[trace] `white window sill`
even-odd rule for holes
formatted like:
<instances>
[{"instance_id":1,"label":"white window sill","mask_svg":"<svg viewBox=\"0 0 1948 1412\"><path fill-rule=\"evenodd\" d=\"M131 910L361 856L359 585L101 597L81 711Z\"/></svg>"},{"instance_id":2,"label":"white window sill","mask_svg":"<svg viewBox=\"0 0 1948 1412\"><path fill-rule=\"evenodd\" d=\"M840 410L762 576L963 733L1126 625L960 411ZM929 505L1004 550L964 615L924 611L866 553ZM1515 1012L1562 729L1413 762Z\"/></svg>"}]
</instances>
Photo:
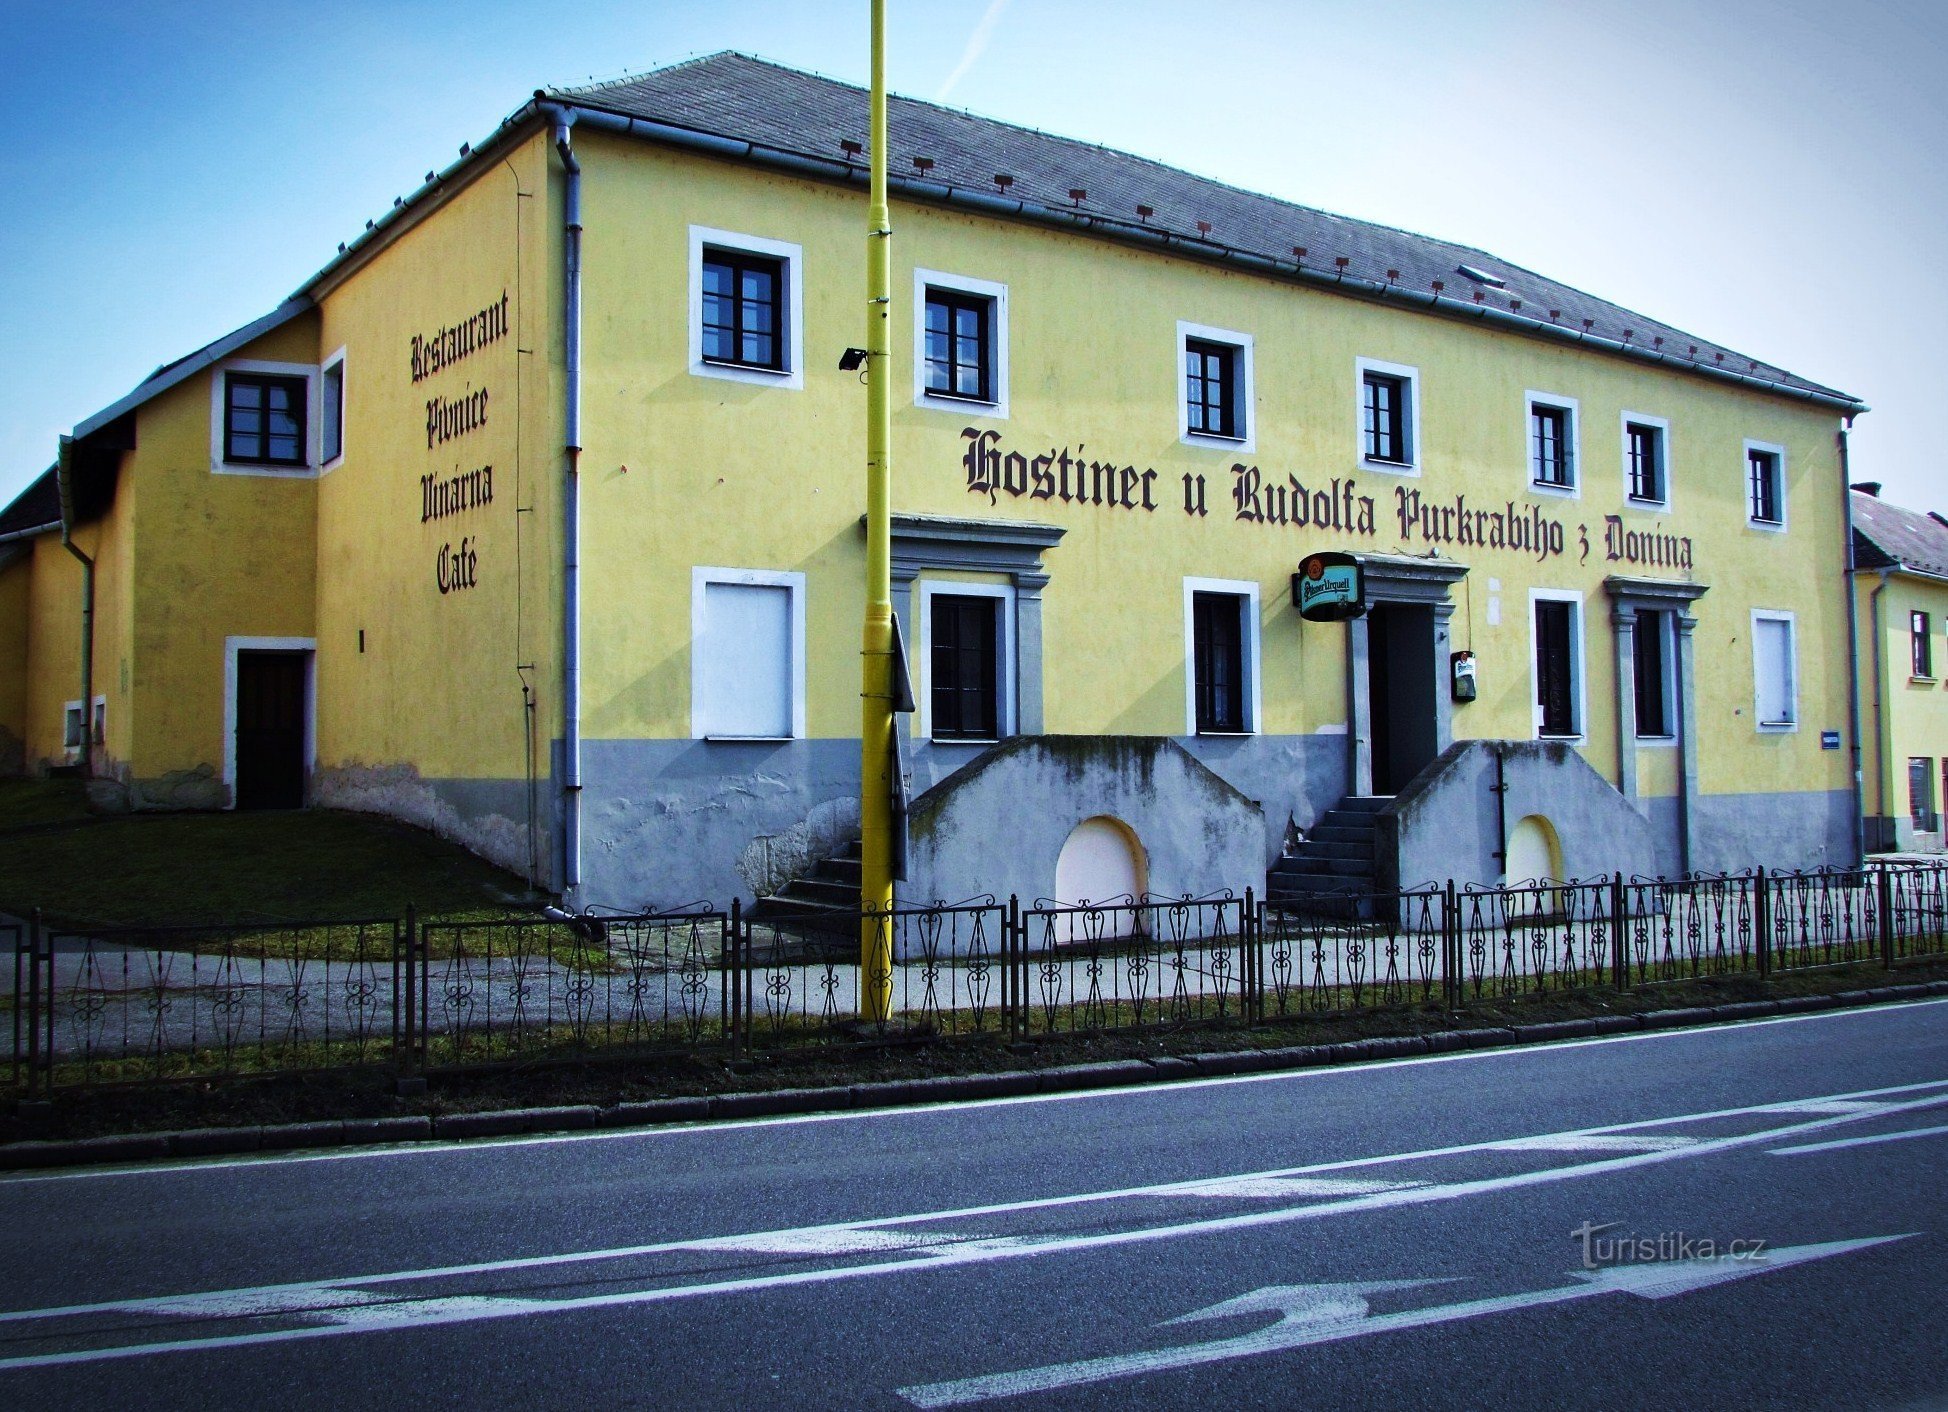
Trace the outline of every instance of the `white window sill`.
<instances>
[{"instance_id":1,"label":"white window sill","mask_svg":"<svg viewBox=\"0 0 1948 1412\"><path fill-rule=\"evenodd\" d=\"M1668 498L1661 500L1642 499L1634 496L1625 496L1624 508L1656 513L1669 513L1671 503Z\"/></svg>"},{"instance_id":2,"label":"white window sill","mask_svg":"<svg viewBox=\"0 0 1948 1412\"><path fill-rule=\"evenodd\" d=\"M1773 521L1748 518L1746 528L1771 533L1784 533L1788 526L1782 521Z\"/></svg>"},{"instance_id":3,"label":"white window sill","mask_svg":"<svg viewBox=\"0 0 1948 1412\"><path fill-rule=\"evenodd\" d=\"M1580 499L1580 487L1576 483L1562 484L1532 480L1529 487L1530 491L1535 494L1564 499Z\"/></svg>"},{"instance_id":4,"label":"white window sill","mask_svg":"<svg viewBox=\"0 0 1948 1412\"><path fill-rule=\"evenodd\" d=\"M950 747L963 746L984 748L998 745L1003 738L999 737L987 738L968 738L928 736L927 741L933 745Z\"/></svg>"},{"instance_id":5,"label":"white window sill","mask_svg":"<svg viewBox=\"0 0 1948 1412\"><path fill-rule=\"evenodd\" d=\"M1199 730L1194 733L1197 738L1238 739L1251 738L1257 735L1257 731L1250 730L1238 731L1205 730Z\"/></svg>"},{"instance_id":6,"label":"white window sill","mask_svg":"<svg viewBox=\"0 0 1948 1412\"><path fill-rule=\"evenodd\" d=\"M1910 675L1910 684L1932 687L1938 679L1931 675L1918 675Z\"/></svg>"},{"instance_id":7,"label":"white window sill","mask_svg":"<svg viewBox=\"0 0 1948 1412\"><path fill-rule=\"evenodd\" d=\"M1372 457L1362 457L1360 463L1361 468L1381 473L1405 476L1420 476L1421 469L1417 462L1405 461L1395 461Z\"/></svg>"},{"instance_id":8,"label":"white window sill","mask_svg":"<svg viewBox=\"0 0 1948 1412\"><path fill-rule=\"evenodd\" d=\"M775 744L788 743L798 738L793 736L759 735L732 735L708 734L699 738L708 743L752 743Z\"/></svg>"},{"instance_id":9,"label":"white window sill","mask_svg":"<svg viewBox=\"0 0 1948 1412\"><path fill-rule=\"evenodd\" d=\"M1796 733L1799 729L1798 722L1758 722L1755 728L1757 732L1764 734L1787 734Z\"/></svg>"},{"instance_id":10,"label":"white window sill","mask_svg":"<svg viewBox=\"0 0 1948 1412\"><path fill-rule=\"evenodd\" d=\"M1639 748L1674 748L1678 743L1675 735L1667 734L1651 736L1636 736L1636 743Z\"/></svg>"},{"instance_id":11,"label":"white window sill","mask_svg":"<svg viewBox=\"0 0 1948 1412\"><path fill-rule=\"evenodd\" d=\"M1539 741L1570 743L1581 743L1587 738L1581 733L1559 734L1538 732L1535 738Z\"/></svg>"}]
</instances>

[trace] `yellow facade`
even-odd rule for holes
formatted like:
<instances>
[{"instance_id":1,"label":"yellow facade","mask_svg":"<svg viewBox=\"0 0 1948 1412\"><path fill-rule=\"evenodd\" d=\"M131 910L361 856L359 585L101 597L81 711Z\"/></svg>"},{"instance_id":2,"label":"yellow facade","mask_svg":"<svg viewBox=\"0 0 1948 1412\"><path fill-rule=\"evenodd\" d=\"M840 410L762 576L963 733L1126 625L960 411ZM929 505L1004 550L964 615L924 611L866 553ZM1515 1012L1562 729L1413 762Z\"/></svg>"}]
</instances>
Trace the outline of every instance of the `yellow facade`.
<instances>
[{"instance_id":1,"label":"yellow facade","mask_svg":"<svg viewBox=\"0 0 1948 1412\"><path fill-rule=\"evenodd\" d=\"M1865 805L1871 849L1940 851L1943 845L1942 812L1948 785L1948 620L1948 580L1924 570L1896 565L1860 567L1855 577L1855 601L1862 642L1859 665L1865 753ZM1948 528L1937 531L1948 544Z\"/></svg>"},{"instance_id":2,"label":"yellow facade","mask_svg":"<svg viewBox=\"0 0 1948 1412\"><path fill-rule=\"evenodd\" d=\"M618 905L766 888L745 855L819 843L857 797L865 389L838 357L862 339L863 201L855 184L626 135L567 103L525 111L325 270L267 328L218 344L78 437L77 482L95 497L75 540L98 560L94 682L109 704L99 769L140 805L232 801L240 651L305 655L308 798L421 821L544 880L591 878L585 895ZM1850 796L1847 684L1840 400L1779 392L1466 317L1440 316L1201 254L1174 253L954 202L905 198L893 202L894 510L992 536L1010 524L1049 527L1026 575L972 560L919 562L899 600L912 650L929 585L979 584L1019 609L1023 733L1178 740L1265 815L1266 856L1358 785L1365 627L1300 621L1288 584L1303 555L1326 549L1452 568L1439 612L1444 644L1476 655L1479 697L1440 706L1455 742L1536 739L1533 592L1580 597L1575 754L1660 830L1685 810L1689 866L1785 847L1794 862L1842 860ZM701 571L802 575L804 720L788 739L751 745L697 738ZM29 761L58 762L61 704L77 691L77 564L45 537L0 577L26 626L0 642L0 730L17 718ZM726 378L696 368L698 248L724 240L791 250L790 376ZM933 271L1005 291L1006 405L942 405L916 396L913 302ZM1690 604L1685 743L1641 743L1624 728L1613 604L1625 579ZM1255 590L1255 714L1244 742L1202 739L1189 719L1191 582ZM251 368L295 370L315 398L309 463L271 475L223 464L224 377ZM1224 331L1250 345L1246 442L1198 444L1182 435L1184 325ZM1413 369L1415 473L1389 474L1361 457L1361 359ZM1797 712L1785 730L1756 722L1754 612L1791 616ZM1576 493L1537 490L1530 475L1530 393L1574 401ZM1641 509L1625 496L1625 418L1667 426L1668 508ZM1779 449L1784 526L1750 524L1745 457L1751 442ZM938 785L980 752L926 737L909 726L916 791ZM570 340L566 166L561 143L580 167L580 339ZM580 642L583 791L571 790L564 680L571 632ZM572 471L580 497L579 618L568 622L564 504ZM321 398L343 385L342 455L327 454ZM571 355L580 366L581 447L567 447ZM581 854L564 858L563 819L583 819Z\"/></svg>"}]
</instances>

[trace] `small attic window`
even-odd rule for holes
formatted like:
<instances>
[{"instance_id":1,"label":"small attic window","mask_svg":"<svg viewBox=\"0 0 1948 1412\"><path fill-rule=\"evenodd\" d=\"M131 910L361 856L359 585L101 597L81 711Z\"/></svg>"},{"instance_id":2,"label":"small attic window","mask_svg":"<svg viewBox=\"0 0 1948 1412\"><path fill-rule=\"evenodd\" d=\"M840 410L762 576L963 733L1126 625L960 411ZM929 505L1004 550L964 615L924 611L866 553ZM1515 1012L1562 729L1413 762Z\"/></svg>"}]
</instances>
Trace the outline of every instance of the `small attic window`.
<instances>
[{"instance_id":1,"label":"small attic window","mask_svg":"<svg viewBox=\"0 0 1948 1412\"><path fill-rule=\"evenodd\" d=\"M1458 273L1474 281L1498 289L1506 288L1506 282L1504 278L1472 265L1463 264L1458 267Z\"/></svg>"}]
</instances>

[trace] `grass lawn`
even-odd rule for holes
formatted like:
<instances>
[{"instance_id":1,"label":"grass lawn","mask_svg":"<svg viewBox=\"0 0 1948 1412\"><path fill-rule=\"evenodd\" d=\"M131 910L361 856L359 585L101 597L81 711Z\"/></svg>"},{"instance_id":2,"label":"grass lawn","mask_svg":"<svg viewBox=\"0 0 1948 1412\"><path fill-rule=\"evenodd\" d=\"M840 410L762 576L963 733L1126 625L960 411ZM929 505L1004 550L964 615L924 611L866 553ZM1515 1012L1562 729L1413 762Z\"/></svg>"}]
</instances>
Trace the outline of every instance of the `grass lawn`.
<instances>
[{"instance_id":1,"label":"grass lawn","mask_svg":"<svg viewBox=\"0 0 1948 1412\"><path fill-rule=\"evenodd\" d=\"M78 780L0 780L0 911L21 917L37 905L48 919L66 925L159 925L399 916L410 903L424 915L490 917L531 905L524 881L425 831L379 817L323 810L253 813L89 815Z\"/></svg>"}]
</instances>

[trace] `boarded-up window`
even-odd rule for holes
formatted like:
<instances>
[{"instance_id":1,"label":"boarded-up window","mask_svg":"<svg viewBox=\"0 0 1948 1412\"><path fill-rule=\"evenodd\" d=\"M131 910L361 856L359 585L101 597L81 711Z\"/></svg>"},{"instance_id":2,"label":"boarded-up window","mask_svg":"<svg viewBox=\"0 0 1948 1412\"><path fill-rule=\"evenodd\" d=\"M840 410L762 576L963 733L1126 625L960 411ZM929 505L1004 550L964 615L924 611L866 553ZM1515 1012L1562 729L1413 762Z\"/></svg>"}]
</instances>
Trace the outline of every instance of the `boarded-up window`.
<instances>
[{"instance_id":1,"label":"boarded-up window","mask_svg":"<svg viewBox=\"0 0 1948 1412\"><path fill-rule=\"evenodd\" d=\"M788 738L794 734L794 685L792 588L783 585L707 581L702 585L701 628L693 645L695 735L709 737Z\"/></svg>"},{"instance_id":2,"label":"boarded-up window","mask_svg":"<svg viewBox=\"0 0 1948 1412\"><path fill-rule=\"evenodd\" d=\"M1788 726L1796 723L1796 674L1794 658L1793 623L1788 617L1761 617L1754 619L1754 651L1759 724L1766 726Z\"/></svg>"}]
</instances>

